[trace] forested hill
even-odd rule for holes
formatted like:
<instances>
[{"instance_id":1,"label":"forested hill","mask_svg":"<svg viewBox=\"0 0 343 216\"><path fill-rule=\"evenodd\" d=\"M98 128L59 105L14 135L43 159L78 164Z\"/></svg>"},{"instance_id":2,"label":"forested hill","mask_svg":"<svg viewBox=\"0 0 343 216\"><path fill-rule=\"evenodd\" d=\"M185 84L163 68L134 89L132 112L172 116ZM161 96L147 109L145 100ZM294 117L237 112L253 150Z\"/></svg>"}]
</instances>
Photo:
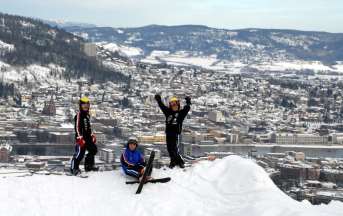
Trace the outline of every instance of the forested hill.
<instances>
[{"instance_id":1,"label":"forested hill","mask_svg":"<svg viewBox=\"0 0 343 216\"><path fill-rule=\"evenodd\" d=\"M6 45L12 47L12 49L2 50L0 45L0 61L13 66L27 66L33 64L47 65L52 63L60 66L66 69L63 75L66 78L77 78L85 75L91 79L99 81L110 80L115 80L124 82L128 81L128 77L119 72L114 69L104 67L97 58L88 56L83 52L86 41L83 39L56 27L52 27L38 20L24 17L0 13L0 44Z\"/></svg>"}]
</instances>

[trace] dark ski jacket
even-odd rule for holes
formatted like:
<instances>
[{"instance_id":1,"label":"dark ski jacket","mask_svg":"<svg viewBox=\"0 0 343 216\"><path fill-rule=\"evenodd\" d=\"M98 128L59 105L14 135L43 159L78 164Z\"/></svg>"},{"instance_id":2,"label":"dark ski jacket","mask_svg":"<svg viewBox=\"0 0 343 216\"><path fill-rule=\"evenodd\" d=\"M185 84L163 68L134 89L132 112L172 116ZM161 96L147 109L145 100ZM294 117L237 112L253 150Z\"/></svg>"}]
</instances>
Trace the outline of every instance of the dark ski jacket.
<instances>
[{"instance_id":1,"label":"dark ski jacket","mask_svg":"<svg viewBox=\"0 0 343 216\"><path fill-rule=\"evenodd\" d=\"M166 134L172 135L176 135L181 134L182 130L182 125L184 120L188 113L190 109L190 104L186 104L181 110L175 112L170 108L164 105L164 104L161 100L157 100L158 104L160 108L164 114L166 118L166 128L165 130Z\"/></svg>"},{"instance_id":2,"label":"dark ski jacket","mask_svg":"<svg viewBox=\"0 0 343 216\"><path fill-rule=\"evenodd\" d=\"M90 116L88 112L85 112L79 111L75 117L74 118L75 140L78 137L83 136L84 140L87 142L92 140L91 134L92 136L92 131L90 121Z\"/></svg>"},{"instance_id":3,"label":"dark ski jacket","mask_svg":"<svg viewBox=\"0 0 343 216\"><path fill-rule=\"evenodd\" d=\"M143 156L140 151L136 149L137 150L131 151L128 146L122 154L120 159L121 161L121 165L125 167L126 168L135 168L139 167L144 168L146 164Z\"/></svg>"}]
</instances>

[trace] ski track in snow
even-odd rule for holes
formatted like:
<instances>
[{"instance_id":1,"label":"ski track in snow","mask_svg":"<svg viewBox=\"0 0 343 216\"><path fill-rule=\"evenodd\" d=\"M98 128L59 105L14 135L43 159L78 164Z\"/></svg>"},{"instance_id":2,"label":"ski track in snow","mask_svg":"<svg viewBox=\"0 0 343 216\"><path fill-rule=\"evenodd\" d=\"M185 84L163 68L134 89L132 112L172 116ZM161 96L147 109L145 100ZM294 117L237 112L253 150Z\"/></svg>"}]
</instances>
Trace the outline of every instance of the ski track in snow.
<instances>
[{"instance_id":1,"label":"ski track in snow","mask_svg":"<svg viewBox=\"0 0 343 216\"><path fill-rule=\"evenodd\" d=\"M312 206L308 201L298 202L289 197L276 187L263 169L250 160L235 156L230 156L224 159L212 162L203 161L184 171L180 169L166 170L160 169L153 172L154 178L169 176L173 179L167 184L146 184L141 194L135 194L138 185L125 185L126 178L119 170L108 172L90 173L88 179L64 176L49 176L37 175L22 178L9 176L0 179L0 215L13 216L41 216L81 215L85 216L92 215L105 216L109 215L152 216L184 216L189 215L242 216L334 216L343 214L343 202L332 202L328 205Z\"/></svg>"}]
</instances>

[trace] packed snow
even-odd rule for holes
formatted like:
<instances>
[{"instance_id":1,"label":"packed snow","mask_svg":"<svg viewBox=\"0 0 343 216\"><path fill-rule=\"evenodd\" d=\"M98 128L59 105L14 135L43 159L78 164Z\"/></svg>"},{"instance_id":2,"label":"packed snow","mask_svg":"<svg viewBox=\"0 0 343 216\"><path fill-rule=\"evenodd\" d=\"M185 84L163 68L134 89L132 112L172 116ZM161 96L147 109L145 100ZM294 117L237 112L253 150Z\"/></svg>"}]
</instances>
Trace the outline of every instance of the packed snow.
<instances>
[{"instance_id":1,"label":"packed snow","mask_svg":"<svg viewBox=\"0 0 343 216\"><path fill-rule=\"evenodd\" d=\"M343 209L343 202L332 202L328 205L313 206L308 201L298 202L289 197L277 188L263 169L250 160L235 156L230 156L213 162L202 161L183 171L179 169L154 170L154 177L170 176L172 180L165 184L147 184L140 195L135 194L138 185L125 185L127 178L119 171L91 173L88 179L75 177L34 175L30 177L7 177L1 179L0 190L0 215L13 216L47 215L51 216L70 215L90 216L99 215L105 216L109 215L172 216L204 215L223 216L327 216L335 216L342 215Z\"/></svg>"}]
</instances>

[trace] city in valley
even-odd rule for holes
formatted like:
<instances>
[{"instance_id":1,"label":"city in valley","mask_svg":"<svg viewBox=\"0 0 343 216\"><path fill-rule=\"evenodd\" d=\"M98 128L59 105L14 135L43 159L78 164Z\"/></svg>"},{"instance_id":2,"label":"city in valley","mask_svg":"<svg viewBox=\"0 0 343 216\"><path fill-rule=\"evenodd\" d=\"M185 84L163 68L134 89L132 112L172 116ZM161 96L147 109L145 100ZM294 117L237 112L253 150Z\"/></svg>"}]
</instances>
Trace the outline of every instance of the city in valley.
<instances>
[{"instance_id":1,"label":"city in valley","mask_svg":"<svg viewBox=\"0 0 343 216\"><path fill-rule=\"evenodd\" d=\"M288 195L299 201L308 200L313 204L328 203L332 201L343 201L343 62L339 59L341 52L338 45L341 34L281 30L245 29L235 31L198 26L148 26L140 28L120 28L72 27L61 30L57 27L51 27L45 22L0 13L0 176L60 175L64 172L68 172L75 147L75 116L80 108L79 99L86 96L90 102L89 112L92 131L96 135L98 151L95 162L102 172L120 168L120 157L129 140L133 137L137 140L139 148L147 158L151 151L156 152L154 167L166 170L170 162L166 142L166 118L157 103L156 96L160 95L162 102L167 105L173 96L179 99L181 107L190 105L190 110L183 123L183 129L179 139L178 149L188 168L203 160L214 160L232 155L250 159L263 168L276 185Z\"/></svg>"},{"instance_id":2,"label":"city in valley","mask_svg":"<svg viewBox=\"0 0 343 216\"><path fill-rule=\"evenodd\" d=\"M2 166L15 169L58 170L68 169L74 146L74 131L73 118L77 111L80 96L85 95L90 98L92 127L97 137L99 149L97 160L105 169L117 168L120 155L129 137L136 136L144 152L154 149L159 152L156 166L160 167L168 164L165 141L164 124L165 119L154 98L154 94L161 94L164 102L175 95L181 99L181 106L185 105L184 98L189 95L192 99L191 111L185 121L180 150L189 164L212 155L219 158L232 154L236 154L254 158L271 176L278 186L296 199L308 199L315 203L327 202L333 199L342 200L343 166L343 95L341 75L321 75L296 71L278 72L257 72L235 68L219 72L197 67L173 66L140 63L135 65L123 67L122 72L131 76L131 80L126 84L112 82L92 83L84 79L57 82L53 79L42 86L26 85L20 88L20 98L8 99L1 99L0 134L2 142L1 155ZM36 67L36 69L54 71L50 68ZM2 66L3 71L11 69Z\"/></svg>"}]
</instances>

